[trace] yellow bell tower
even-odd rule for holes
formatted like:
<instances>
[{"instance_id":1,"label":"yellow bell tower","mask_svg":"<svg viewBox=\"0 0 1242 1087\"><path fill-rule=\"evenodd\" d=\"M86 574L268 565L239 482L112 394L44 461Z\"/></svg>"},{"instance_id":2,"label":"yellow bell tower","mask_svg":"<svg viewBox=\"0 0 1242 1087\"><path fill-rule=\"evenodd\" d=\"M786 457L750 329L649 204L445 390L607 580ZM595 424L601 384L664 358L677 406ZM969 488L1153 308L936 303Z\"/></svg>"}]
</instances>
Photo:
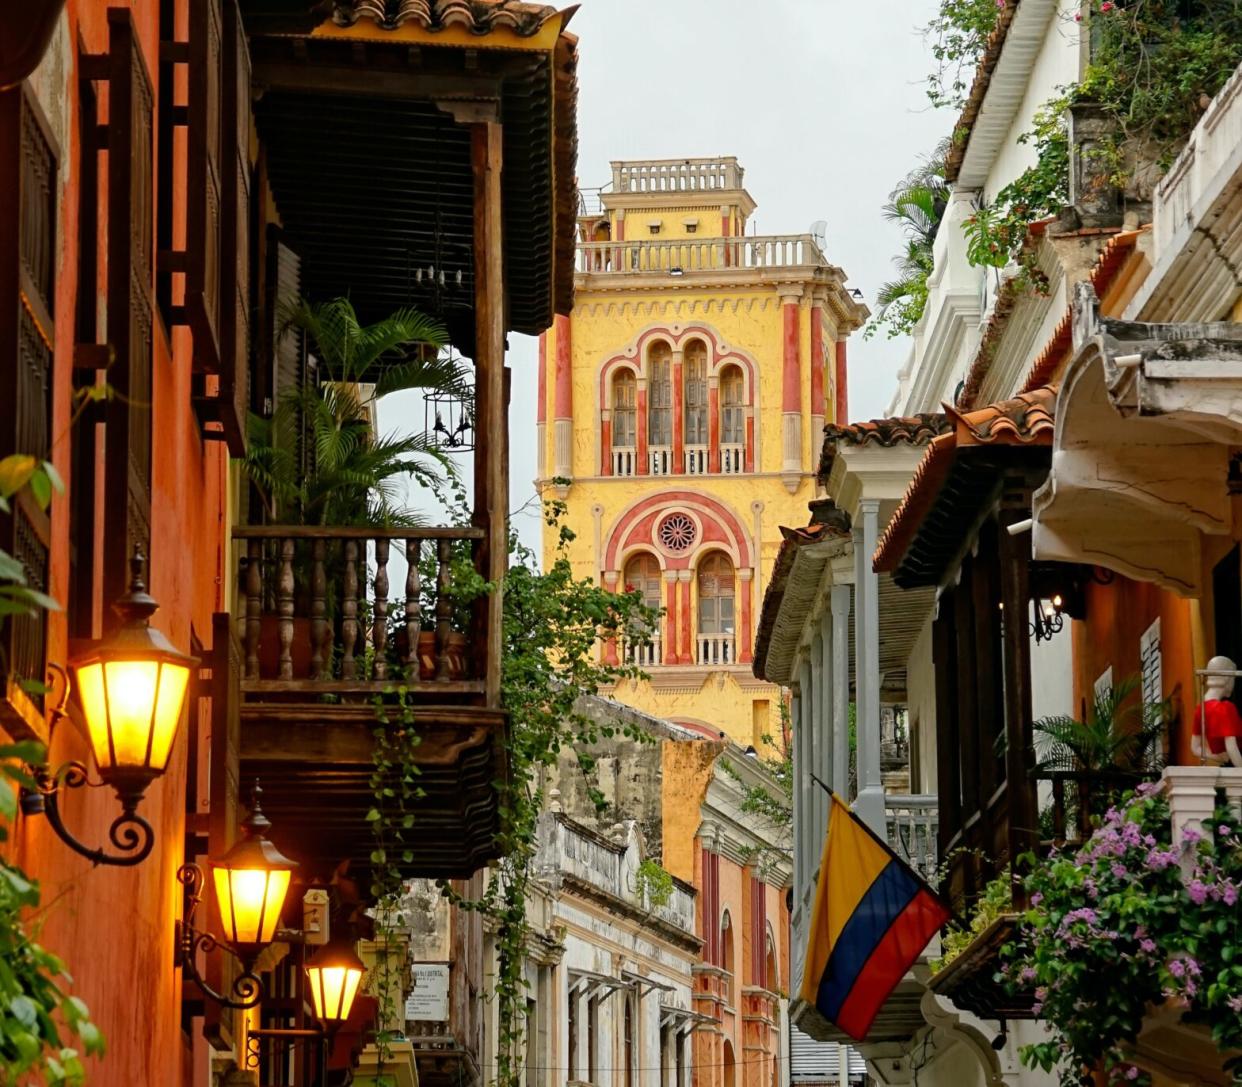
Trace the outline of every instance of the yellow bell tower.
<instances>
[{"instance_id":1,"label":"yellow bell tower","mask_svg":"<svg viewBox=\"0 0 1242 1087\"><path fill-rule=\"evenodd\" d=\"M574 571L615 590L636 589L665 615L647 640L603 646L610 660L627 656L651 676L613 693L625 703L716 736L723 732L745 746L779 734L778 690L751 674L754 626L781 539L778 526L805 524L825 423L845 417L845 340L868 316L814 234L748 235L747 222L755 208L736 158L612 162L610 185L581 193L574 309L541 338L538 410L538 485L566 500ZM545 562L557 540L545 531Z\"/></svg>"}]
</instances>

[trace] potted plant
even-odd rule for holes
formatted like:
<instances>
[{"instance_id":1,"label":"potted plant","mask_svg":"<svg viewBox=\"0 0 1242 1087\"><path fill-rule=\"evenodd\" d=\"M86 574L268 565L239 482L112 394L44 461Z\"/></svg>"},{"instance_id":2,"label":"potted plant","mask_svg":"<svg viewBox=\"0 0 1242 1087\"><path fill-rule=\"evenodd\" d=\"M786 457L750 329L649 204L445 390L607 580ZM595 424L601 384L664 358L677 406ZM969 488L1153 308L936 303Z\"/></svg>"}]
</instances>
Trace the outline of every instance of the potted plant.
<instances>
[{"instance_id":1,"label":"potted plant","mask_svg":"<svg viewBox=\"0 0 1242 1087\"><path fill-rule=\"evenodd\" d=\"M429 485L454 472L452 465L427 434L376 434L374 405L387 394L407 390L458 391L466 384L460 363L441 354L447 337L442 325L416 310L406 307L373 324L362 326L349 299L338 298L323 304L300 300L283 311L280 336L296 331L306 336L308 350L317 362L316 379L282 393L270 418L251 415L249 449L241 465L259 497L269 525L335 527L405 527L420 524L419 514L404 505L401 484L410 480ZM310 620L305 601L309 584L309 553L301 547L295 557L294 673L307 676L310 671ZM264 674L275 674L279 616L262 616L260 668ZM330 578L326 606L329 622L340 619Z\"/></svg>"}]
</instances>

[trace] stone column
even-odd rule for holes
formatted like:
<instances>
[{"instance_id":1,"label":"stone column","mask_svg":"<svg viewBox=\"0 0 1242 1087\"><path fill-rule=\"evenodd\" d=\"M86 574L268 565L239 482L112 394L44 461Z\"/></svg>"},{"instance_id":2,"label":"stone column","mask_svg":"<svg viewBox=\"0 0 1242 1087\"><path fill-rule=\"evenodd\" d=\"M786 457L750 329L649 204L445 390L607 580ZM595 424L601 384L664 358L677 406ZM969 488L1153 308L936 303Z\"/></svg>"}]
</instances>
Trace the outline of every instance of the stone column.
<instances>
[{"instance_id":1,"label":"stone column","mask_svg":"<svg viewBox=\"0 0 1242 1087\"><path fill-rule=\"evenodd\" d=\"M555 366L554 444L554 476L567 479L573 478L573 423L571 322L567 316L557 315L554 324Z\"/></svg>"},{"instance_id":2,"label":"stone column","mask_svg":"<svg viewBox=\"0 0 1242 1087\"><path fill-rule=\"evenodd\" d=\"M836 678L834 674L834 659L835 639L831 611L821 613L820 624L822 649L821 670L825 691L817 727L822 739L821 753L816 772L824 783L836 791L834 778L835 750L834 714L837 689ZM825 813L830 809L826 802Z\"/></svg>"},{"instance_id":3,"label":"stone column","mask_svg":"<svg viewBox=\"0 0 1242 1087\"><path fill-rule=\"evenodd\" d=\"M637 474L646 476L649 472L648 443L647 382L645 373L641 373L636 382L636 426Z\"/></svg>"},{"instance_id":4,"label":"stone column","mask_svg":"<svg viewBox=\"0 0 1242 1087\"><path fill-rule=\"evenodd\" d=\"M749 663L753 660L752 645L752 610L753 570L746 568L737 570L740 601L740 629L738 651L738 663Z\"/></svg>"},{"instance_id":5,"label":"stone column","mask_svg":"<svg viewBox=\"0 0 1242 1087\"><path fill-rule=\"evenodd\" d=\"M871 565L878 538L878 499L862 499L853 532L855 555L856 636L855 669L858 796L855 803L856 813L882 838L886 833L884 799L880 757L881 753L878 606L878 578Z\"/></svg>"},{"instance_id":6,"label":"stone column","mask_svg":"<svg viewBox=\"0 0 1242 1087\"><path fill-rule=\"evenodd\" d=\"M802 410L801 393L800 318L802 292L800 288L782 288L780 298L782 311L783 335L782 404L783 419L782 430L782 480L790 494L796 492L802 472Z\"/></svg>"},{"instance_id":7,"label":"stone column","mask_svg":"<svg viewBox=\"0 0 1242 1087\"><path fill-rule=\"evenodd\" d=\"M604 646L604 662L609 665L615 665L619 663L617 642L616 638L608 638ZM606 571L603 575L603 585L606 590L613 593L617 592L620 575L619 571Z\"/></svg>"},{"instance_id":8,"label":"stone column","mask_svg":"<svg viewBox=\"0 0 1242 1087\"><path fill-rule=\"evenodd\" d=\"M694 656L692 645L692 627L691 594L690 585L693 571L687 570L682 570L677 573L680 585L681 637L679 660L682 664L689 664L694 662Z\"/></svg>"},{"instance_id":9,"label":"stone column","mask_svg":"<svg viewBox=\"0 0 1242 1087\"><path fill-rule=\"evenodd\" d=\"M663 575L666 597L665 633L663 649L663 663L667 665L678 664L677 645L678 631L677 570L664 570Z\"/></svg>"},{"instance_id":10,"label":"stone column","mask_svg":"<svg viewBox=\"0 0 1242 1087\"><path fill-rule=\"evenodd\" d=\"M826 299L825 288L815 288L812 297L813 301L810 320L810 400L811 430L812 448L822 441L826 412L825 390L824 317L824 303Z\"/></svg>"},{"instance_id":11,"label":"stone column","mask_svg":"<svg viewBox=\"0 0 1242 1087\"><path fill-rule=\"evenodd\" d=\"M808 777L815 776L811 780L812 796L810 833L812 840L822 843L826 829L827 797L819 781L825 781L822 771L825 749L831 739L823 725L827 718L827 690L823 666L825 650L821 634L814 634L809 649L809 671L812 695L810 701L811 756Z\"/></svg>"},{"instance_id":12,"label":"stone column","mask_svg":"<svg viewBox=\"0 0 1242 1087\"><path fill-rule=\"evenodd\" d=\"M830 591L829 604L833 634L832 641L832 700L831 717L833 744L833 790L844 800L849 800L849 763L848 708L849 702L848 637L851 591L849 585L833 585Z\"/></svg>"},{"instance_id":13,"label":"stone column","mask_svg":"<svg viewBox=\"0 0 1242 1087\"><path fill-rule=\"evenodd\" d=\"M606 476L612 475L611 422L611 410L605 407L601 412L601 475Z\"/></svg>"},{"instance_id":14,"label":"stone column","mask_svg":"<svg viewBox=\"0 0 1242 1087\"><path fill-rule=\"evenodd\" d=\"M793 811L794 864L793 887L793 912L796 918L800 909L807 876L805 864L805 841L809 814L807 789L809 764L806 749L807 732L800 717L801 701L799 691L795 688L791 696L790 719L792 734Z\"/></svg>"},{"instance_id":15,"label":"stone column","mask_svg":"<svg viewBox=\"0 0 1242 1087\"><path fill-rule=\"evenodd\" d=\"M803 775L808 819L804 827L804 867L808 883L812 882L818 861L818 850L824 842L817 828L818 810L816 794L820 789L808 772ZM797 673L800 693L800 722L806 738L804 750L807 756L806 767L809 772L814 768L814 756L813 682L809 662L804 658L800 663Z\"/></svg>"}]
</instances>

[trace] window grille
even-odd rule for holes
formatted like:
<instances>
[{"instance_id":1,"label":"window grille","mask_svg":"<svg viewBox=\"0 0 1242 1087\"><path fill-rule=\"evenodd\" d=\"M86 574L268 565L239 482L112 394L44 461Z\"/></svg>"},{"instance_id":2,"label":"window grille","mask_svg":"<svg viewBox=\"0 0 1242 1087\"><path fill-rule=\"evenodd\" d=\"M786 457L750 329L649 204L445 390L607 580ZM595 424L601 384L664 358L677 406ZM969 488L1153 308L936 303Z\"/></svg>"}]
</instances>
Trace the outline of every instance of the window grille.
<instances>
[{"instance_id":1,"label":"window grille","mask_svg":"<svg viewBox=\"0 0 1242 1087\"><path fill-rule=\"evenodd\" d=\"M708 442L707 361L706 346L700 341L693 341L686 349L683 362L685 442L687 446L706 446Z\"/></svg>"},{"instance_id":2,"label":"window grille","mask_svg":"<svg viewBox=\"0 0 1242 1087\"><path fill-rule=\"evenodd\" d=\"M667 344L660 343L653 346L649 355L648 412L648 442L650 446L670 446L672 441L671 427L672 411L671 350Z\"/></svg>"}]
</instances>

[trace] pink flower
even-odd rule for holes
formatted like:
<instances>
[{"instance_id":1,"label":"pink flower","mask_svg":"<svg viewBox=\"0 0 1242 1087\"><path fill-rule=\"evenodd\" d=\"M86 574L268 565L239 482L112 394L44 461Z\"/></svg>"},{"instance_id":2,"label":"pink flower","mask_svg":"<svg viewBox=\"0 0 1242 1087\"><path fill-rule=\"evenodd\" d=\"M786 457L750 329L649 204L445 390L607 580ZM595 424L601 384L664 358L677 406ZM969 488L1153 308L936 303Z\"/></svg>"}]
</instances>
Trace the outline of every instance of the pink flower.
<instances>
[{"instance_id":1,"label":"pink flower","mask_svg":"<svg viewBox=\"0 0 1242 1087\"><path fill-rule=\"evenodd\" d=\"M1222 897L1225 904L1232 907L1238 902L1238 888L1230 881L1226 881L1222 889Z\"/></svg>"},{"instance_id":2,"label":"pink flower","mask_svg":"<svg viewBox=\"0 0 1242 1087\"><path fill-rule=\"evenodd\" d=\"M1080 12L1074 14L1074 22L1081 22L1082 16Z\"/></svg>"},{"instance_id":3,"label":"pink flower","mask_svg":"<svg viewBox=\"0 0 1242 1087\"><path fill-rule=\"evenodd\" d=\"M1125 1078L1129 1080L1134 1080L1138 1078L1139 1072L1138 1068L1132 1065L1127 1068L1125 1074Z\"/></svg>"},{"instance_id":4,"label":"pink flower","mask_svg":"<svg viewBox=\"0 0 1242 1087\"><path fill-rule=\"evenodd\" d=\"M1149 938L1144 938L1139 945L1141 951L1148 954L1152 954L1157 950L1157 946L1154 941Z\"/></svg>"},{"instance_id":5,"label":"pink flower","mask_svg":"<svg viewBox=\"0 0 1242 1087\"><path fill-rule=\"evenodd\" d=\"M1198 879L1192 879L1187 888L1187 893L1193 903L1197 905L1203 905L1208 897L1208 886Z\"/></svg>"},{"instance_id":6,"label":"pink flower","mask_svg":"<svg viewBox=\"0 0 1242 1087\"><path fill-rule=\"evenodd\" d=\"M1105 0L1101 5L1100 11L1107 12L1114 9L1114 4L1109 0Z\"/></svg>"}]
</instances>

